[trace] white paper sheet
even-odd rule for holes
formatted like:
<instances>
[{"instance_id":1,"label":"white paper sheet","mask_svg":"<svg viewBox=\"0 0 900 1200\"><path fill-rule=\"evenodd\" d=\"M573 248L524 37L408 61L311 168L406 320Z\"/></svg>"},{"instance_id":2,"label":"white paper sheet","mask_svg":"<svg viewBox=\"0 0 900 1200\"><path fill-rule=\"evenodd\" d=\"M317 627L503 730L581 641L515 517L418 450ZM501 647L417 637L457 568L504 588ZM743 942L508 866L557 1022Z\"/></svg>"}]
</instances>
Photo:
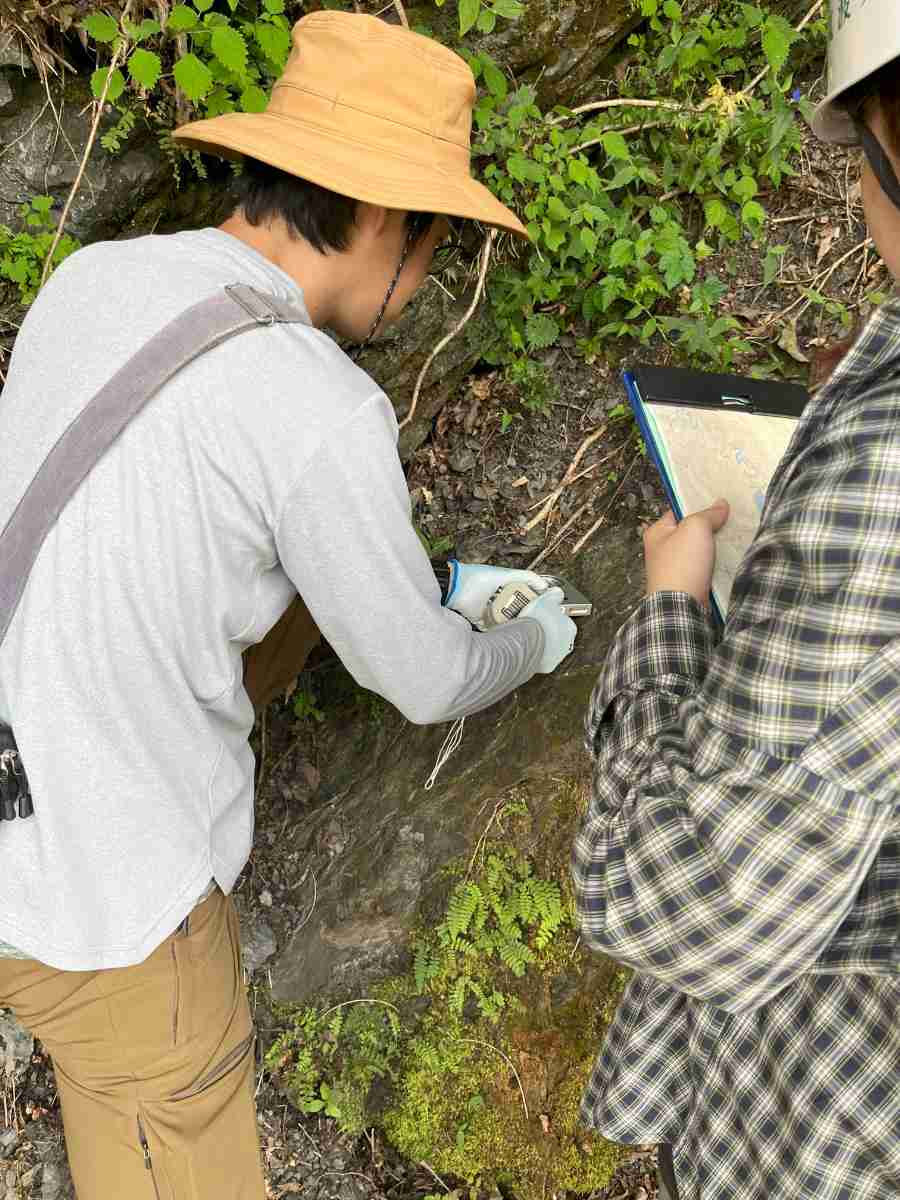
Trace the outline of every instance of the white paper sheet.
<instances>
[{"instance_id":1,"label":"white paper sheet","mask_svg":"<svg viewBox=\"0 0 900 1200\"><path fill-rule=\"evenodd\" d=\"M672 486L685 515L708 506L722 496L732 505L729 520L717 536L717 561L713 581L713 593L721 614L725 616L735 574L758 526L768 485L797 425L796 418L753 414L731 409L710 409L655 403L644 405L646 417Z\"/></svg>"}]
</instances>

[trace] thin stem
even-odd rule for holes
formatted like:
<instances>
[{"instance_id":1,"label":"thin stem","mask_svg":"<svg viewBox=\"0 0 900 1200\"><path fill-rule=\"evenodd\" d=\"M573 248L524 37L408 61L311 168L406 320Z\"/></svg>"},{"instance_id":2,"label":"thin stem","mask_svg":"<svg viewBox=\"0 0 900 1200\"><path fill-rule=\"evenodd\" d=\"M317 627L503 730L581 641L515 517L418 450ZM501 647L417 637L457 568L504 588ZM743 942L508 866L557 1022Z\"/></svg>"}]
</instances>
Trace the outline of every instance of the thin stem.
<instances>
[{"instance_id":1,"label":"thin stem","mask_svg":"<svg viewBox=\"0 0 900 1200\"><path fill-rule=\"evenodd\" d=\"M486 276L494 241L498 232L493 228L485 240L476 292L469 309L453 330L434 347L427 358L419 374L415 387L409 412L399 424L400 431L411 422L415 414L423 382L430 366L439 353L457 336L470 320L479 305L485 285Z\"/></svg>"}]
</instances>

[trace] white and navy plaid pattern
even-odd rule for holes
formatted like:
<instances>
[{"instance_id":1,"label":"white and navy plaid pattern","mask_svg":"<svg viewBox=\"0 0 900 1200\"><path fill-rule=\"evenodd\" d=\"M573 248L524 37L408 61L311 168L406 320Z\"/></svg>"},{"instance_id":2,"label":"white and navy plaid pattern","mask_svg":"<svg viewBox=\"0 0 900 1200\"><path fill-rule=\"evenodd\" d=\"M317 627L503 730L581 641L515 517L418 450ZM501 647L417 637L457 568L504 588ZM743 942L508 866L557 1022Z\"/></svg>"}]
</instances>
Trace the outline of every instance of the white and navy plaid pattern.
<instances>
[{"instance_id":1,"label":"white and navy plaid pattern","mask_svg":"<svg viewBox=\"0 0 900 1200\"><path fill-rule=\"evenodd\" d=\"M592 696L586 731L595 762L593 797L574 847L573 868L580 927L587 944L635 969L583 1099L583 1119L612 1140L629 1143L672 1142L681 1200L895 1200L900 1194L900 331L900 299L877 311L860 340L806 411L769 488L761 527L735 582L723 637L717 644L710 618L688 595L664 592L645 599L618 634Z\"/></svg>"}]
</instances>

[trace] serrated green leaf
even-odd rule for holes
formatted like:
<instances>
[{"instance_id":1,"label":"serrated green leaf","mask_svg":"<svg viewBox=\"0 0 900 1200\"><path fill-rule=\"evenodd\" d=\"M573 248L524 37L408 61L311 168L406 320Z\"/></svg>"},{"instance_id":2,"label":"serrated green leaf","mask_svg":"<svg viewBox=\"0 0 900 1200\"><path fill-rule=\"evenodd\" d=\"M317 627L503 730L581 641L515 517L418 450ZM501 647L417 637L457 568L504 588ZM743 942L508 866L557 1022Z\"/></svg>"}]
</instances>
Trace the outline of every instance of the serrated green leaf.
<instances>
[{"instance_id":1,"label":"serrated green leaf","mask_svg":"<svg viewBox=\"0 0 900 1200\"><path fill-rule=\"evenodd\" d=\"M519 182L527 182L541 183L545 181L547 172L546 168L520 154L513 154L507 161L507 170L511 176Z\"/></svg>"},{"instance_id":2,"label":"serrated green leaf","mask_svg":"<svg viewBox=\"0 0 900 1200\"><path fill-rule=\"evenodd\" d=\"M623 136L617 132L612 131L604 134L601 139L602 144L608 156L613 159L630 160L630 155L627 144Z\"/></svg>"},{"instance_id":3,"label":"serrated green leaf","mask_svg":"<svg viewBox=\"0 0 900 1200\"><path fill-rule=\"evenodd\" d=\"M246 71L247 59L247 49L245 40L239 31L229 26L214 29L211 41L212 52L219 61L230 70L242 74Z\"/></svg>"},{"instance_id":4,"label":"serrated green leaf","mask_svg":"<svg viewBox=\"0 0 900 1200\"><path fill-rule=\"evenodd\" d=\"M115 40L118 33L118 26L115 20L106 13L97 11L87 16L81 26L94 41L101 43L109 43Z\"/></svg>"},{"instance_id":5,"label":"serrated green leaf","mask_svg":"<svg viewBox=\"0 0 900 1200\"><path fill-rule=\"evenodd\" d=\"M460 36L465 36L468 32L475 24L478 18L481 7L481 0L459 0L459 20Z\"/></svg>"},{"instance_id":6,"label":"serrated green leaf","mask_svg":"<svg viewBox=\"0 0 900 1200\"><path fill-rule=\"evenodd\" d=\"M197 14L185 4L178 4L171 10L166 25L166 33L181 33L195 28L198 22Z\"/></svg>"},{"instance_id":7,"label":"serrated green leaf","mask_svg":"<svg viewBox=\"0 0 900 1200\"><path fill-rule=\"evenodd\" d=\"M113 103L122 95L125 87L125 80L121 71L117 67L112 73L106 95L106 102ZM92 92L96 99L100 100L110 69L106 67L94 71L91 77L91 84Z\"/></svg>"},{"instance_id":8,"label":"serrated green leaf","mask_svg":"<svg viewBox=\"0 0 900 1200\"><path fill-rule=\"evenodd\" d=\"M227 113L234 112L236 107L229 89L224 86L216 86L207 96L204 102L205 116L209 118Z\"/></svg>"},{"instance_id":9,"label":"serrated green leaf","mask_svg":"<svg viewBox=\"0 0 900 1200\"><path fill-rule=\"evenodd\" d=\"M761 228L765 221L766 213L762 206L753 199L743 205L741 212L742 219L744 223L757 230Z\"/></svg>"},{"instance_id":10,"label":"serrated green leaf","mask_svg":"<svg viewBox=\"0 0 900 1200\"><path fill-rule=\"evenodd\" d=\"M264 54L280 69L286 61L290 48L291 40L288 31L269 23L257 22L254 27L254 35Z\"/></svg>"},{"instance_id":11,"label":"serrated green leaf","mask_svg":"<svg viewBox=\"0 0 900 1200\"><path fill-rule=\"evenodd\" d=\"M584 184L588 177L588 167L583 161L577 158L570 158L568 165L568 173L571 180L580 185Z\"/></svg>"},{"instance_id":12,"label":"serrated green leaf","mask_svg":"<svg viewBox=\"0 0 900 1200\"><path fill-rule=\"evenodd\" d=\"M129 21L125 23L125 28L129 37L136 42L142 41L149 37L156 35L162 30L159 22L149 18L144 18L138 26Z\"/></svg>"},{"instance_id":13,"label":"serrated green leaf","mask_svg":"<svg viewBox=\"0 0 900 1200\"><path fill-rule=\"evenodd\" d=\"M203 62L190 52L175 63L173 74L176 83L188 99L195 101L202 99L210 90L214 82L212 74Z\"/></svg>"},{"instance_id":14,"label":"serrated green leaf","mask_svg":"<svg viewBox=\"0 0 900 1200\"><path fill-rule=\"evenodd\" d=\"M605 185L605 190L611 190L625 186L635 178L636 172L632 164L628 163L619 168L612 180Z\"/></svg>"},{"instance_id":15,"label":"serrated green leaf","mask_svg":"<svg viewBox=\"0 0 900 1200\"><path fill-rule=\"evenodd\" d=\"M493 96L502 101L506 98L508 91L508 85L505 75L492 60L485 58L483 62L484 81Z\"/></svg>"},{"instance_id":16,"label":"serrated green leaf","mask_svg":"<svg viewBox=\"0 0 900 1200\"><path fill-rule=\"evenodd\" d=\"M682 12L681 6L674 0L665 0L663 8L664 15L673 21L681 20Z\"/></svg>"},{"instance_id":17,"label":"serrated green leaf","mask_svg":"<svg viewBox=\"0 0 900 1200\"><path fill-rule=\"evenodd\" d=\"M557 321L547 314L532 314L526 323L526 339L531 347L537 349L543 349L552 345L558 340L561 331Z\"/></svg>"},{"instance_id":18,"label":"serrated green leaf","mask_svg":"<svg viewBox=\"0 0 900 1200\"><path fill-rule=\"evenodd\" d=\"M194 6L200 14L204 13L211 9L213 4L214 0L193 0Z\"/></svg>"},{"instance_id":19,"label":"serrated green leaf","mask_svg":"<svg viewBox=\"0 0 900 1200\"><path fill-rule=\"evenodd\" d=\"M129 59L127 64L130 77L139 86L146 89L152 89L158 81L161 73L161 61L158 55L145 49L137 48L133 52Z\"/></svg>"},{"instance_id":20,"label":"serrated green leaf","mask_svg":"<svg viewBox=\"0 0 900 1200\"><path fill-rule=\"evenodd\" d=\"M781 70L787 60L790 48L797 35L793 27L784 17L773 13L768 16L763 27L762 44L764 52L769 63L776 74Z\"/></svg>"},{"instance_id":21,"label":"serrated green leaf","mask_svg":"<svg viewBox=\"0 0 900 1200\"><path fill-rule=\"evenodd\" d=\"M551 217L559 221L568 221L572 215L567 207L557 196L551 196L548 201L547 206L547 210Z\"/></svg>"},{"instance_id":22,"label":"serrated green leaf","mask_svg":"<svg viewBox=\"0 0 900 1200\"><path fill-rule=\"evenodd\" d=\"M620 238L615 241L610 250L609 266L613 268L621 267L629 264L634 261L634 248L633 243L630 239Z\"/></svg>"},{"instance_id":23,"label":"serrated green leaf","mask_svg":"<svg viewBox=\"0 0 900 1200\"><path fill-rule=\"evenodd\" d=\"M743 201L751 200L758 193L758 187L755 179L750 176L743 176L736 181L732 190L737 198Z\"/></svg>"},{"instance_id":24,"label":"serrated green leaf","mask_svg":"<svg viewBox=\"0 0 900 1200\"><path fill-rule=\"evenodd\" d=\"M598 236L591 228L584 226L580 231L579 235L586 254L590 256L594 255L596 251L598 243Z\"/></svg>"},{"instance_id":25,"label":"serrated green leaf","mask_svg":"<svg viewBox=\"0 0 900 1200\"><path fill-rule=\"evenodd\" d=\"M246 112L257 113L265 110L268 102L268 98L264 90L256 85L251 85L242 92L240 98L241 109Z\"/></svg>"},{"instance_id":26,"label":"serrated green leaf","mask_svg":"<svg viewBox=\"0 0 900 1200\"><path fill-rule=\"evenodd\" d=\"M719 198L714 198L706 202L705 209L706 223L714 228L721 228L726 222L730 214L725 204Z\"/></svg>"},{"instance_id":27,"label":"serrated green leaf","mask_svg":"<svg viewBox=\"0 0 900 1200\"><path fill-rule=\"evenodd\" d=\"M285 10L284 0L263 0L263 6L266 12L273 14L282 14Z\"/></svg>"},{"instance_id":28,"label":"serrated green leaf","mask_svg":"<svg viewBox=\"0 0 900 1200\"><path fill-rule=\"evenodd\" d=\"M480 13L476 25L477 30L482 33L489 34L493 32L496 26L497 17L493 10L484 8Z\"/></svg>"}]
</instances>

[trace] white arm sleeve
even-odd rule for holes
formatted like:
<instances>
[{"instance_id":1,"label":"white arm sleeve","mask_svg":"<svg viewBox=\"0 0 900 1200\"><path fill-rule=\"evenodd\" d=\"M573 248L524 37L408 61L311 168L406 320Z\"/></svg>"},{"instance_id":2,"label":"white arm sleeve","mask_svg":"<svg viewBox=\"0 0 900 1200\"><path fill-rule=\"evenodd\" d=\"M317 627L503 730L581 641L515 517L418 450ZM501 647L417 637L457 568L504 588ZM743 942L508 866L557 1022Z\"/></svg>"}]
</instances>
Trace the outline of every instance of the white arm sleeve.
<instances>
[{"instance_id":1,"label":"white arm sleeve","mask_svg":"<svg viewBox=\"0 0 900 1200\"><path fill-rule=\"evenodd\" d=\"M304 467L302 477L289 495L276 527L276 542L282 565L304 600L321 631L358 683L384 696L412 722L425 724L450 720L485 708L531 677L540 661L544 637L538 622L524 619L488 633L474 632L464 618L441 606L440 590L426 554L412 525L408 490L396 448L396 417L387 399L379 393L360 408L338 434L321 445Z\"/></svg>"}]
</instances>

